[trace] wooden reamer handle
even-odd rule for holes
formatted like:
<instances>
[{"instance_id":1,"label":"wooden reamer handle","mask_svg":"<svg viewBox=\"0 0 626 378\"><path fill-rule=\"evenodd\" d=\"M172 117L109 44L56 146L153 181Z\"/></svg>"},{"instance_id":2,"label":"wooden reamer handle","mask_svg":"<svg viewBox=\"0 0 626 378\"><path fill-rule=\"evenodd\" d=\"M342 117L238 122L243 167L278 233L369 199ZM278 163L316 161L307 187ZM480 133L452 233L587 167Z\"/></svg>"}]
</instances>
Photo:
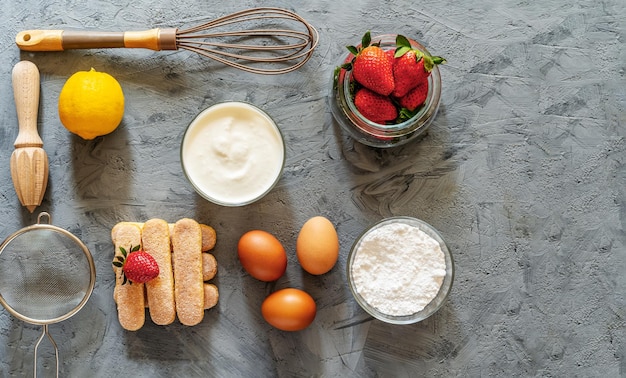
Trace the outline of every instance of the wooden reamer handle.
<instances>
[{"instance_id":1,"label":"wooden reamer handle","mask_svg":"<svg viewBox=\"0 0 626 378\"><path fill-rule=\"evenodd\" d=\"M40 75L37 66L33 63L29 61L20 61L14 67L12 71L12 80L19 130L17 138L14 144L14 148L29 147L43 147L43 142L38 133L37 128L37 122L40 91Z\"/></svg>"}]
</instances>

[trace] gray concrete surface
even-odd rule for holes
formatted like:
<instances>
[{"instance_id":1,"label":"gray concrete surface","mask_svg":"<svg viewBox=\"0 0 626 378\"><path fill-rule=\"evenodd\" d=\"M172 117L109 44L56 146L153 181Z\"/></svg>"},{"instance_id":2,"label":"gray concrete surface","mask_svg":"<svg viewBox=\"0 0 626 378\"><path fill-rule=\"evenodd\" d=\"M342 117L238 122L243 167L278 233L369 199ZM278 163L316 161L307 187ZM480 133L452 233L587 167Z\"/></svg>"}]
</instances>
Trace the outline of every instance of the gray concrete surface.
<instances>
[{"instance_id":1,"label":"gray concrete surface","mask_svg":"<svg viewBox=\"0 0 626 378\"><path fill-rule=\"evenodd\" d=\"M623 1L407 1L234 1L123 1L27 0L20 2L2 1L0 103L3 124L0 140L0 234L2 238L36 221L17 201L8 166L18 128L9 72L20 59L35 61L41 72L40 130L50 161L49 186L40 210L50 211L53 223L74 233L86 243L96 259L97 281L93 295L81 313L49 328L60 347L62 376L75 377L323 376L328 377L527 377L626 377L626 340L625 157L626 91L624 46L626 10ZM92 28L102 30L139 30L155 26L180 26L260 4L292 8L320 30L321 42L312 60L296 73L271 78L244 74L186 52L116 51L95 50L54 53L20 53L13 41L18 30L41 28ZM330 74L346 44L356 43L367 28L374 33L401 33L423 41L432 52L449 59L442 69L443 91L440 112L425 139L396 149L378 150L353 143L334 124L326 103ZM155 216L171 221L190 216L217 229L220 302L197 327L145 325L139 332L126 332L117 323L113 294L111 227L120 220L144 221ZM450 298L437 314L420 324L394 327L369 318L350 296L344 271L347 253L355 238L369 225L391 215L414 215L434 225L448 242L456 261L456 278ZM179 146L186 124L208 105L225 100L245 100L265 109L278 123L287 140L287 165L278 186L262 201L240 209L211 205L195 194L180 172ZM73 72L92 68L112 74L121 82L127 99L123 124L112 134L88 142L69 134L58 120L57 101L62 84ZM294 254L296 234L305 219L321 214L335 222L341 242L340 261L331 272L318 278L302 273ZM289 252L288 274L272 285L256 281L243 271L236 257L236 240L248 229L264 229L277 235ZM269 292L288 286L306 289L317 300L318 315L311 327L295 334L272 329L260 316L260 303ZM2 309L0 313L0 376L31 376L34 344L41 329L15 319ZM49 346L42 351L43 368L48 375L52 366Z\"/></svg>"}]
</instances>

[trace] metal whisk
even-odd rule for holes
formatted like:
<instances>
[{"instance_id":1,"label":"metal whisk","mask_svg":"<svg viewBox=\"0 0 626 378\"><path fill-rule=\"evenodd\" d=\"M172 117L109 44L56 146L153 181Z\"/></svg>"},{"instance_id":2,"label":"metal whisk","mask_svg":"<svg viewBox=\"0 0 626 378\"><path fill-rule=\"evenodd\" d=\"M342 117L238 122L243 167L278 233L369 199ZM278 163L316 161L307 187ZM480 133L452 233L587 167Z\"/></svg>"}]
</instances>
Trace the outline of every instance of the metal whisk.
<instances>
[{"instance_id":1,"label":"metal whisk","mask_svg":"<svg viewBox=\"0 0 626 378\"><path fill-rule=\"evenodd\" d=\"M16 45L23 51L63 51L69 49L114 48L144 48L156 51L186 49L229 66L253 73L274 75L293 71L304 65L311 57L319 39L319 35L316 29L296 13L280 8L263 7L243 10L188 29L168 28L158 28L142 31L114 32L58 30L29 30L19 32L16 37Z\"/></svg>"}]
</instances>

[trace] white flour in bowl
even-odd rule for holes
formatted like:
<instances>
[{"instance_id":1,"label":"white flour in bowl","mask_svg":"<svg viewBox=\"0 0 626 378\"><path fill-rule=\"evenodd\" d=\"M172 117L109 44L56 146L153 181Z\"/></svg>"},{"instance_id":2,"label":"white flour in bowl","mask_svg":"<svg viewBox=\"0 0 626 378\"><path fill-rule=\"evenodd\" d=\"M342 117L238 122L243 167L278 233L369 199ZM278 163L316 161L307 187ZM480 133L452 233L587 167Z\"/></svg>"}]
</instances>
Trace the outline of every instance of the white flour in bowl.
<instances>
[{"instance_id":1,"label":"white flour in bowl","mask_svg":"<svg viewBox=\"0 0 626 378\"><path fill-rule=\"evenodd\" d=\"M352 270L353 283L356 291L369 304L384 314L396 316L405 316L419 312L435 298L443 282L446 271L445 257L438 242L417 227L399 223L392 223L373 230L364 236L355 253Z\"/></svg>"}]
</instances>

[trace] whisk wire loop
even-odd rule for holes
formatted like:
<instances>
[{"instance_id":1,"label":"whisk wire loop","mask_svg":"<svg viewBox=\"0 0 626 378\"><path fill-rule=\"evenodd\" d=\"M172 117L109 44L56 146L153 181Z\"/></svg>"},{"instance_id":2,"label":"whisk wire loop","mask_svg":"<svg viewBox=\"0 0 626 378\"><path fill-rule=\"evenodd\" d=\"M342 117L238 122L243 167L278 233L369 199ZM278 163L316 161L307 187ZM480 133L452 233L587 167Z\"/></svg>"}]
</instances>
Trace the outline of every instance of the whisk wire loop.
<instances>
[{"instance_id":1,"label":"whisk wire loop","mask_svg":"<svg viewBox=\"0 0 626 378\"><path fill-rule=\"evenodd\" d=\"M284 9L271 7L259 7L240 11L211 20L202 24L185 29L180 31L180 34L186 34L208 29L213 27L230 25L246 21L252 21L259 20L266 21L269 19L280 19L295 20L305 24L309 24L304 19L295 13Z\"/></svg>"},{"instance_id":2,"label":"whisk wire loop","mask_svg":"<svg viewBox=\"0 0 626 378\"><path fill-rule=\"evenodd\" d=\"M270 74L280 74L294 71L306 63L311 57L319 39L319 35L316 29L301 17L293 12L284 9L267 7L249 9L218 18L203 24L176 32L176 44L177 48L188 50L222 63L251 73ZM302 30L287 29L283 27L270 27L258 28L257 22L265 23L269 20L289 21L300 25ZM213 31L214 28L222 28L243 23L252 24L251 28L240 30L229 30ZM280 68L273 68L266 65L280 64Z\"/></svg>"}]
</instances>

